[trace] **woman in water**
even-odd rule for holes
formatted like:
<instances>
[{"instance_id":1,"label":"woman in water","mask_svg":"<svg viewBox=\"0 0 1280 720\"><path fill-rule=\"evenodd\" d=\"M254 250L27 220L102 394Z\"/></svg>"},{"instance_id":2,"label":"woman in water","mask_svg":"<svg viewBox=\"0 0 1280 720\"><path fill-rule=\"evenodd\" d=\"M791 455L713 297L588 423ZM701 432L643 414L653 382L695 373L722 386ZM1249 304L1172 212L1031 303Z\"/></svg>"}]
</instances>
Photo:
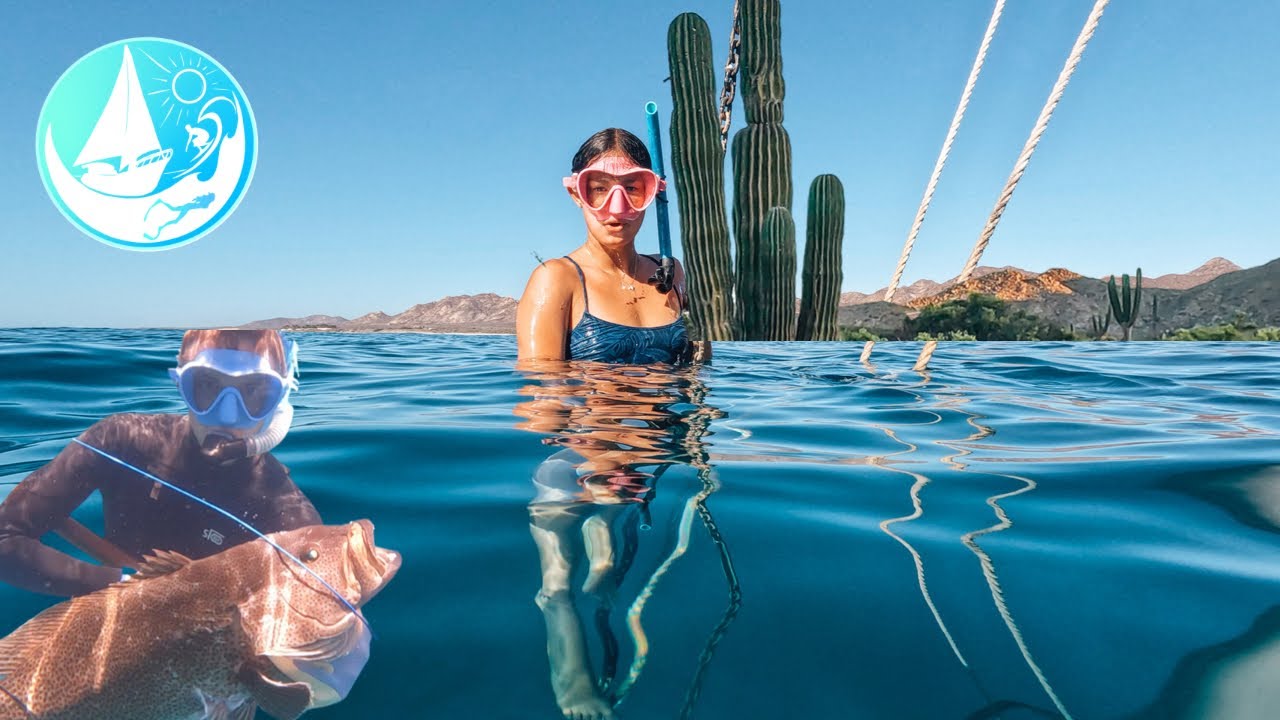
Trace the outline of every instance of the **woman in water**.
<instances>
[{"instance_id":1,"label":"woman in water","mask_svg":"<svg viewBox=\"0 0 1280 720\"><path fill-rule=\"evenodd\" d=\"M163 548L197 560L254 538L243 526L142 475L143 470L212 503L266 533L322 523L318 513L269 451L284 438L293 417L287 395L296 386L294 345L268 330L193 330L185 333L173 377L188 409L184 414L115 414L95 423L47 464L28 475L0 505L0 580L27 590L62 596L87 594L127 578L123 567L134 567L141 555ZM70 519L71 514L93 491L101 492L106 542ZM95 548L104 565L87 563L42 543L41 538L52 530Z\"/></svg>"},{"instance_id":2,"label":"woman in water","mask_svg":"<svg viewBox=\"0 0 1280 720\"><path fill-rule=\"evenodd\" d=\"M547 435L542 443L559 448L533 472L534 497L529 504L530 531L538 552L542 581L534 600L544 615L551 684L560 711L571 720L610 720L617 717L612 707L623 699L644 659L620 666L623 654L613 630L612 615L621 587L650 525L650 506L657 493L658 480L673 464L709 468L703 437L712 420L722 414L704 402L705 388L698 382L696 369L648 367L546 365L524 371L531 381L520 394L533 398L519 404L514 412L523 419L516 427ZM591 661L592 629L603 655L597 672Z\"/></svg>"},{"instance_id":3,"label":"woman in water","mask_svg":"<svg viewBox=\"0 0 1280 720\"><path fill-rule=\"evenodd\" d=\"M518 355L521 360L587 360L625 364L678 363L693 359L694 347L687 336L682 316L685 304L683 268L676 262L673 287L664 292L648 282L659 266L657 257L637 254L634 243L648 207L664 184L650 168L651 157L643 142L625 130L610 128L592 135L578 150L564 184L572 201L582 209L587 231L585 243L565 257L543 262L533 271L519 305L517 320Z\"/></svg>"}]
</instances>

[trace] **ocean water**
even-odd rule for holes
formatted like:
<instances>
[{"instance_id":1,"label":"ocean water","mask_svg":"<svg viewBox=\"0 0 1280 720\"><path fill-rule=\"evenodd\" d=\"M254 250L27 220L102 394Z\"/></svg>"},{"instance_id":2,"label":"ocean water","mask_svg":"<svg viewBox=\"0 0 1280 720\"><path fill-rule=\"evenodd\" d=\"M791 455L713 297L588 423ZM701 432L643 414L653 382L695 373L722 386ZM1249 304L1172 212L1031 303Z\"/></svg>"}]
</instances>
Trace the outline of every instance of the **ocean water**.
<instances>
[{"instance_id":1,"label":"ocean water","mask_svg":"<svg viewBox=\"0 0 1280 720\"><path fill-rule=\"evenodd\" d=\"M364 610L376 634L370 661L348 699L307 718L559 718L547 645L557 648L561 674L591 683L611 674L619 718L1272 718L1280 715L1280 351L1275 343L954 343L942 345L927 376L910 371L919 343L880 344L868 369L852 343L717 345L713 366L691 371L574 367L516 373L512 337L387 334L300 334L301 383L293 431L275 452L329 523L370 518L379 544L404 554L400 574ZM181 334L173 331L0 330L0 497L97 419L116 412L180 412L180 400L167 377ZM0 636L55 600L0 586ZM563 560L568 584L538 597L544 572ZM565 651L579 633L584 652Z\"/></svg>"}]
</instances>

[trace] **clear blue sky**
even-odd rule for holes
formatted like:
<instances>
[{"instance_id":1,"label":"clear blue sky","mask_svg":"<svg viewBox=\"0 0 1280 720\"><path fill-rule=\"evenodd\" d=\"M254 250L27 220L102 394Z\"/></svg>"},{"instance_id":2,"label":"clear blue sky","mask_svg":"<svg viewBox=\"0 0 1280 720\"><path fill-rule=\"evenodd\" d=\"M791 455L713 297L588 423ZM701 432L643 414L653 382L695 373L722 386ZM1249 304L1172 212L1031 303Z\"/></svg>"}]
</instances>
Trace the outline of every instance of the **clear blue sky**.
<instances>
[{"instance_id":1,"label":"clear blue sky","mask_svg":"<svg viewBox=\"0 0 1280 720\"><path fill-rule=\"evenodd\" d=\"M624 126L643 136L646 100L671 110L665 42L668 22L681 11L698 11L711 25L717 59L726 53L733 1L386 3L20 3L1 10L0 82L0 326L199 326L240 323L278 315L392 313L448 295L493 292L518 297L535 259L568 253L585 236L580 216L559 183L580 141L601 127ZM1109 8L983 261L1041 271L1057 265L1095 276L1142 267L1146 276L1186 271L1216 255L1250 267L1280 256L1275 209L1280 181L1280 55L1274 44L1280 5L1272 0L1118 0ZM48 200L36 170L34 134L41 103L59 75L81 55L103 44L137 35L167 37L202 48L235 74L253 106L260 132L259 164L252 186L237 212L210 236L177 250L143 254L110 248L75 231ZM803 199L813 175L836 172L846 187L845 290L870 291L887 284L992 8L993 1L788 0L782 4L786 123L793 143L798 225L803 229ZM1091 0L1010 2L905 280L946 279L961 268L1091 6ZM657 251L652 213L640 244Z\"/></svg>"}]
</instances>

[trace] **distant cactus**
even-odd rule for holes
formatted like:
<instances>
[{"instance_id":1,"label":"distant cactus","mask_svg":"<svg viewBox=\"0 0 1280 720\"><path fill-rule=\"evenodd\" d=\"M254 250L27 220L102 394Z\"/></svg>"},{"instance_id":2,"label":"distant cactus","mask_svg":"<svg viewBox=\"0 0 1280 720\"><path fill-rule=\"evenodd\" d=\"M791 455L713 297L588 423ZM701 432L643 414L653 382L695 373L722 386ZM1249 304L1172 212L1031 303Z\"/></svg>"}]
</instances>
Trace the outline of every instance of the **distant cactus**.
<instances>
[{"instance_id":1,"label":"distant cactus","mask_svg":"<svg viewBox=\"0 0 1280 720\"><path fill-rule=\"evenodd\" d=\"M668 31L668 48L673 102L670 124L672 168L680 219L680 233L687 278L691 331L708 340L730 340L733 336L733 273L724 189L724 152L720 144L710 32L705 21L695 13L683 13L673 20Z\"/></svg>"},{"instance_id":2,"label":"distant cactus","mask_svg":"<svg viewBox=\"0 0 1280 720\"><path fill-rule=\"evenodd\" d=\"M1158 326L1160 320L1158 310L1158 296L1152 296L1151 315L1152 335L1153 339L1159 339Z\"/></svg>"},{"instance_id":3,"label":"distant cactus","mask_svg":"<svg viewBox=\"0 0 1280 720\"><path fill-rule=\"evenodd\" d=\"M761 312L758 329L761 340L794 340L796 324L795 298L796 250L794 219L785 207L774 207L768 211L761 235L761 264L774 270L769 275L760 278L759 294L761 298Z\"/></svg>"},{"instance_id":4,"label":"distant cactus","mask_svg":"<svg viewBox=\"0 0 1280 720\"><path fill-rule=\"evenodd\" d=\"M1091 325L1091 336L1095 339L1100 340L1105 336L1110 324L1112 315L1109 304L1106 310L1105 317L1094 315L1090 317Z\"/></svg>"},{"instance_id":5,"label":"distant cactus","mask_svg":"<svg viewBox=\"0 0 1280 720\"><path fill-rule=\"evenodd\" d=\"M1132 328L1138 317L1140 304L1142 281L1141 269L1137 268L1135 288L1130 290L1130 279L1128 274L1122 274L1122 291L1117 292L1114 275L1110 276L1108 283L1108 291L1111 313L1123 330L1123 341L1130 341Z\"/></svg>"},{"instance_id":6,"label":"distant cactus","mask_svg":"<svg viewBox=\"0 0 1280 720\"><path fill-rule=\"evenodd\" d=\"M836 175L825 174L814 178L809 191L801 307L796 334L798 340L838 340L837 314L842 280L842 246L844 225L845 203L843 186Z\"/></svg>"}]
</instances>

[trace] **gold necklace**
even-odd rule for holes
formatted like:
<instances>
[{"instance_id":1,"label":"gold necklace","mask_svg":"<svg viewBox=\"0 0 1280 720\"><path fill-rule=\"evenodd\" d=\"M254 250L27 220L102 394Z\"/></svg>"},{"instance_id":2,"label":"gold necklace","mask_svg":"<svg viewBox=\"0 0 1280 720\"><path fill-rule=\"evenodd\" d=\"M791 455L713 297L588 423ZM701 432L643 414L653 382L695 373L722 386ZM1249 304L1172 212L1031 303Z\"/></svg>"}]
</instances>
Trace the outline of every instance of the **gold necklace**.
<instances>
[{"instance_id":1,"label":"gold necklace","mask_svg":"<svg viewBox=\"0 0 1280 720\"><path fill-rule=\"evenodd\" d=\"M632 280L629 284L620 280L620 286L622 290L630 291L634 292L636 288L634 278L635 273L638 263L637 258L632 258L631 268L627 276Z\"/></svg>"}]
</instances>

